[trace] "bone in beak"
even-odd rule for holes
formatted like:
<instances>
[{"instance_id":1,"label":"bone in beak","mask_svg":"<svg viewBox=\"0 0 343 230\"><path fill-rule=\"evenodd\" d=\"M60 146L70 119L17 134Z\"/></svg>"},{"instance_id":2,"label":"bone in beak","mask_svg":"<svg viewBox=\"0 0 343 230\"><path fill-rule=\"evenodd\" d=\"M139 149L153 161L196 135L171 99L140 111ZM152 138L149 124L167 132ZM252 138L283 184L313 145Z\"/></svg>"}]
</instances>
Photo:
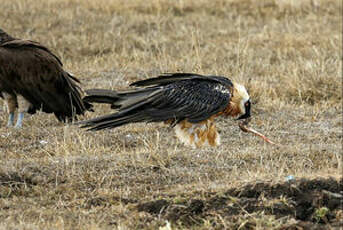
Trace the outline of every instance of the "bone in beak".
<instances>
[{"instance_id":1,"label":"bone in beak","mask_svg":"<svg viewBox=\"0 0 343 230\"><path fill-rule=\"evenodd\" d=\"M247 126L250 120L247 119L245 120L244 121L239 123L239 125L240 129L244 132L248 132L252 133L257 136L261 137L265 142L272 144L277 144L275 143L262 134Z\"/></svg>"}]
</instances>

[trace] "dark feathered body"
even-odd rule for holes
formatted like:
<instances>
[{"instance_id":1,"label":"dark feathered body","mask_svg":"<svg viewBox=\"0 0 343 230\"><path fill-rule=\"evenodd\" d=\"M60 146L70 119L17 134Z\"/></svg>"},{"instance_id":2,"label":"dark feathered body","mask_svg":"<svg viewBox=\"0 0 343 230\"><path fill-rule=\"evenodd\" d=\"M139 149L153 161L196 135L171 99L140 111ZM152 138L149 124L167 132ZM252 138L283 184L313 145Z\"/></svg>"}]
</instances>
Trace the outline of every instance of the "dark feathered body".
<instances>
[{"instance_id":1,"label":"dark feathered body","mask_svg":"<svg viewBox=\"0 0 343 230\"><path fill-rule=\"evenodd\" d=\"M26 112L34 113L37 109L49 113L54 113L58 119L63 121L72 118L78 114L83 114L86 110L90 108L90 104L83 102L81 98L81 91L78 80L70 74L64 70L61 62L49 49L36 42L12 38L0 29L0 94L3 96L8 94L8 98L17 98L19 94L27 101L28 107Z\"/></svg>"},{"instance_id":2,"label":"dark feathered body","mask_svg":"<svg viewBox=\"0 0 343 230\"><path fill-rule=\"evenodd\" d=\"M112 108L117 108L119 111L115 113L86 121L80 122L84 127L88 127L92 130L98 130L117 127L128 123L139 122L157 122L164 121L176 125L176 129L189 130L189 138L193 137L195 145L198 146L199 141L195 140L197 131L207 131L202 136L203 141L200 145L208 139L209 144L214 145L219 141L209 140L218 137L214 124L211 123L215 117L221 114L231 115L236 114L240 114L244 111L239 111L240 107L233 104L233 95L235 92L234 84L228 78L217 76L206 76L188 73L177 73L173 74L169 74L133 83L132 86L145 87L123 92L119 92L97 89L86 91L88 95L84 100L90 102L98 102L111 104ZM239 102L240 95L238 92L237 97ZM177 131L178 136L182 139L180 136Z\"/></svg>"}]
</instances>

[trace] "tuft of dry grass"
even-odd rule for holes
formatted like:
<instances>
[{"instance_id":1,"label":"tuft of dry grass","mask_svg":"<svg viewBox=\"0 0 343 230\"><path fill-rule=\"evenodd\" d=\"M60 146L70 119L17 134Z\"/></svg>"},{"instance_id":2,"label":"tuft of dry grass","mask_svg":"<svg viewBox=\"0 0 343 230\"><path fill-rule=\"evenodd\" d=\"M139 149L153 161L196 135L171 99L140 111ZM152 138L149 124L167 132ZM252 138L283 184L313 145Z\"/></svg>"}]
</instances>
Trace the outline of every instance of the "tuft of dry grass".
<instances>
[{"instance_id":1,"label":"tuft of dry grass","mask_svg":"<svg viewBox=\"0 0 343 230\"><path fill-rule=\"evenodd\" d=\"M228 119L219 119L218 124L223 144L217 148L190 149L177 141L171 129L161 124L136 124L96 133L86 132L74 126L59 124L53 116L41 113L25 119L23 130L8 129L4 126L7 116L4 111L0 111L0 229L162 229L169 222L172 229L271 229L335 227L341 220L343 215L335 197L341 195L342 183L342 2L337 0L214 0L184 1L154 0L150 1L98 0L48 0L44 1L19 0L1 2L0 20L2 28L13 36L38 41L47 46L61 58L66 68L82 80L83 88L103 88L126 89L131 81L154 76L159 73L180 71L224 75L247 86L253 102L253 126L283 147L269 146L252 136L240 132L236 122ZM87 114L84 119L112 112L108 106L95 105L96 112ZM284 180L290 175L295 177L294 184ZM303 194L311 194L311 200L304 198ZM309 206L309 212L300 209Z\"/></svg>"}]
</instances>

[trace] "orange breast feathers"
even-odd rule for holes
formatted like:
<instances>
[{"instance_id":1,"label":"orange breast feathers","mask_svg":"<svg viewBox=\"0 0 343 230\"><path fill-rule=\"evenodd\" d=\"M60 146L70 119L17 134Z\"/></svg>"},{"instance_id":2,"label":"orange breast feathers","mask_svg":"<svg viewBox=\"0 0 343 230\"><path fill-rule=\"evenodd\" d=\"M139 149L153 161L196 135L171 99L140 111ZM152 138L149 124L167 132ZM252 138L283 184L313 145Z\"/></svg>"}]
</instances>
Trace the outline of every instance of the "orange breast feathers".
<instances>
[{"instance_id":1,"label":"orange breast feathers","mask_svg":"<svg viewBox=\"0 0 343 230\"><path fill-rule=\"evenodd\" d=\"M241 114L242 113L238 103L233 102L235 101L230 101L229 105L226 107L224 111L218 114L219 115L223 115L235 117Z\"/></svg>"}]
</instances>

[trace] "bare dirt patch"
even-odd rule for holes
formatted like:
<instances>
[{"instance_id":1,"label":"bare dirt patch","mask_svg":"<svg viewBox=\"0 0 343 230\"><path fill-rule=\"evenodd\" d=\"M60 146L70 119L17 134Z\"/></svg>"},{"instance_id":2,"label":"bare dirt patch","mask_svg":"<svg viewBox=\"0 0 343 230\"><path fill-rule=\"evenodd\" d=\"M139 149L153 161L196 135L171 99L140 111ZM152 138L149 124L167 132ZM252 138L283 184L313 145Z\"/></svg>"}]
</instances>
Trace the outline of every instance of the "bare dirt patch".
<instances>
[{"instance_id":1,"label":"bare dirt patch","mask_svg":"<svg viewBox=\"0 0 343 230\"><path fill-rule=\"evenodd\" d=\"M254 229L257 227L253 217L252 213L266 215L271 215L277 219L281 219L286 217L295 221L291 224L287 223L280 226L280 229L325 229L329 226L338 228L342 223L343 181L342 177L339 181L332 178L327 179L313 179L315 180L302 179L296 182L292 181L283 183L273 184L261 182L259 183L246 185L240 188L234 188L220 194L206 194L206 199L193 199L189 197L175 202L176 198L171 196L169 201L164 199L139 204L137 207L138 211L147 212L155 216L159 215L168 220L177 223L190 227L194 225L201 224L205 219L210 221L219 217L224 219L226 223L231 223L229 228ZM220 229L227 226L214 221L212 226L216 229ZM249 216L248 221L243 224L239 221L241 216Z\"/></svg>"}]
</instances>

